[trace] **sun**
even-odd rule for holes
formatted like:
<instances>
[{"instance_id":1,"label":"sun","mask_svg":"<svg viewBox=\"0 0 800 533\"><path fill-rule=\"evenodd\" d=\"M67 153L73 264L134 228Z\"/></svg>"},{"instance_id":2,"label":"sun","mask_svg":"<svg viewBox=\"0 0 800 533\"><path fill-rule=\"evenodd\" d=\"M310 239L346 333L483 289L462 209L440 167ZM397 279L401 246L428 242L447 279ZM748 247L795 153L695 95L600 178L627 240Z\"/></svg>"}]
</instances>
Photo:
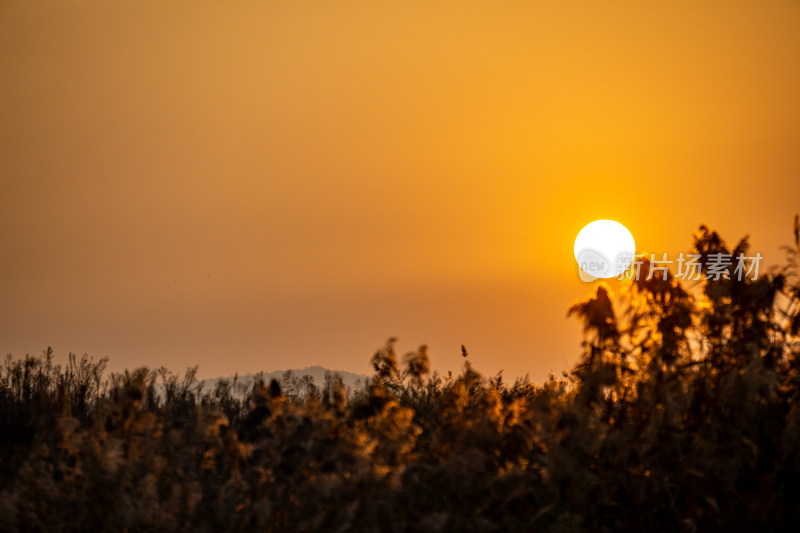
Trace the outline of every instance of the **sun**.
<instances>
[{"instance_id":1,"label":"sun","mask_svg":"<svg viewBox=\"0 0 800 533\"><path fill-rule=\"evenodd\" d=\"M607 278L616 277L626 270L631 263L635 253L635 243L631 232L623 225L613 220L601 219L587 224L577 235L574 246L574 253L580 269L594 278Z\"/></svg>"}]
</instances>

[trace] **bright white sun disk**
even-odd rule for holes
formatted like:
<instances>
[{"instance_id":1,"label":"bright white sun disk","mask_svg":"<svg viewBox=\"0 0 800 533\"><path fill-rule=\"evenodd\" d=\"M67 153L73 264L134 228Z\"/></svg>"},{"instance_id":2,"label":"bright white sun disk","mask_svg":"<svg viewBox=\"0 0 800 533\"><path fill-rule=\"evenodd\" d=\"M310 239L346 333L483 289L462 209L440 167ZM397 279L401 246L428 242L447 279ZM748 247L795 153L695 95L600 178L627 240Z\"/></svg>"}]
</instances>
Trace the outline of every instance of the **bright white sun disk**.
<instances>
[{"instance_id":1,"label":"bright white sun disk","mask_svg":"<svg viewBox=\"0 0 800 533\"><path fill-rule=\"evenodd\" d=\"M587 224L577 235L574 246L574 252L576 260L583 271L596 278L605 278L616 277L626 270L631 263L635 252L635 243L632 235L626 227L614 220L600 219Z\"/></svg>"}]
</instances>

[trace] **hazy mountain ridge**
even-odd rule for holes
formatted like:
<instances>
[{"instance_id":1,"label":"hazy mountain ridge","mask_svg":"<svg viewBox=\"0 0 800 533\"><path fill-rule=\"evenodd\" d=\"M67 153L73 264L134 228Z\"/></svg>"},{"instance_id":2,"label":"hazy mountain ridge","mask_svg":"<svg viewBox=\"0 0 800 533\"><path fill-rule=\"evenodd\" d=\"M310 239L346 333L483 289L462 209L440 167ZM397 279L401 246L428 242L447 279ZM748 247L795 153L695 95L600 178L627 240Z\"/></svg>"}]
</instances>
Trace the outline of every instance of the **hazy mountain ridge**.
<instances>
[{"instance_id":1,"label":"hazy mountain ridge","mask_svg":"<svg viewBox=\"0 0 800 533\"><path fill-rule=\"evenodd\" d=\"M240 375L223 376L197 380L197 385L202 386L202 390L207 391L213 390L218 382L225 380L231 383L236 379L236 388L249 390L257 379L261 378L267 385L273 378L283 385L285 376L289 371L294 378L301 379L305 376L310 376L313 380L313 384L319 388L324 384L326 373L339 375L345 385L351 389L357 389L364 385L369 376L362 374L356 374L348 371L328 369L318 365L299 369L290 369Z\"/></svg>"}]
</instances>

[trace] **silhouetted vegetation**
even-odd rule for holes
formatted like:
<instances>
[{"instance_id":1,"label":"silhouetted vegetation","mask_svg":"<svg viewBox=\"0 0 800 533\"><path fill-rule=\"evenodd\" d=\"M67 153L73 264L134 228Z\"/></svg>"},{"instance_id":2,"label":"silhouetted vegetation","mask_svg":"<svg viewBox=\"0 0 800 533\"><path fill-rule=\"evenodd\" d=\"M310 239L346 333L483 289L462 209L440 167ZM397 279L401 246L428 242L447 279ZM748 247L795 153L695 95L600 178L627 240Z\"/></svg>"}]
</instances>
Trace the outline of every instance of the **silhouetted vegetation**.
<instances>
[{"instance_id":1,"label":"silhouetted vegetation","mask_svg":"<svg viewBox=\"0 0 800 533\"><path fill-rule=\"evenodd\" d=\"M471 367L465 347L463 369L456 375L432 375L425 346L399 359L392 339L372 359L375 374L364 389L349 392L334 374L318 385L293 375L238 393L234 382L221 381L210 391L196 387L192 368L182 378L164 370L143 369L102 377L106 361L71 356L65 368L54 364L51 352L21 360L6 359L0 370L0 527L10 530L39 531L480 531L682 531L786 529L800 520L800 231L797 223L786 267L754 280L719 279L688 288L660 272L624 284L616 298L605 284L569 310L585 325L584 354L573 372L535 384L523 379L506 384L500 375L486 379ZM698 254L733 253L747 249L746 239L731 250L717 234L702 226L693 243Z\"/></svg>"}]
</instances>

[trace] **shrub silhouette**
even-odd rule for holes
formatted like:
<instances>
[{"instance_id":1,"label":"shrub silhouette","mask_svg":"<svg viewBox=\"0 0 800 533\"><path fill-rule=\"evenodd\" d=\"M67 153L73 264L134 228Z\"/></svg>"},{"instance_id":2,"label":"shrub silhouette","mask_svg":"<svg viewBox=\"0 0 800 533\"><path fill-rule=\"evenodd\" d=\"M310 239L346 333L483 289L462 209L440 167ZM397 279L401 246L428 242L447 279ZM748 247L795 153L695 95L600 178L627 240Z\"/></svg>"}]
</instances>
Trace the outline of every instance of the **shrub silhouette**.
<instances>
[{"instance_id":1,"label":"shrub silhouette","mask_svg":"<svg viewBox=\"0 0 800 533\"><path fill-rule=\"evenodd\" d=\"M585 332L581 361L570 373L535 384L524 378L507 385L500 375L486 379L473 369L463 346L464 366L457 375L432 373L425 346L398 359L393 338L371 358L375 373L363 388L350 392L333 373L322 384L288 373L279 382L259 380L245 391L235 378L204 391L195 381L196 367L179 376L164 369L138 369L103 377L106 361L71 355L63 368L54 364L50 348L41 357L7 358L0 368L0 528L11 531L459 531L681 531L787 529L800 519L800 225L795 218L794 246L787 248L786 266L755 280L730 276L688 287L644 262L640 279L623 284L618 296L603 284L567 312L583 321ZM694 236L694 250L705 259L711 254L747 252L746 238L731 250L717 233L704 226Z\"/></svg>"}]
</instances>

